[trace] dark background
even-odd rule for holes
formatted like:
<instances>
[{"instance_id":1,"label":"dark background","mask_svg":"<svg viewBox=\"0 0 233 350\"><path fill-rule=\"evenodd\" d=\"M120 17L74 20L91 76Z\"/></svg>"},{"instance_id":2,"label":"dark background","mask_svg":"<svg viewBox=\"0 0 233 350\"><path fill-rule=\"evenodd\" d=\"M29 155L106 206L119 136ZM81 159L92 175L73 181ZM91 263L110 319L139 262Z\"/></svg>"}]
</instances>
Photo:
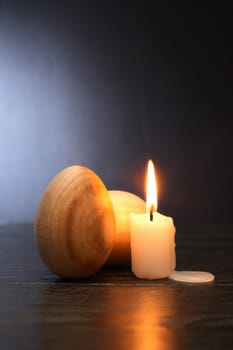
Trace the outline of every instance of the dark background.
<instances>
[{"instance_id":1,"label":"dark background","mask_svg":"<svg viewBox=\"0 0 233 350\"><path fill-rule=\"evenodd\" d=\"M224 3L203 7L188 4L184 7L156 5L149 2L119 1L10 1L0 1L0 223L11 222L32 221L38 201L45 187L52 177L64 167L74 164L83 164L95 170L109 189L128 190L144 197L144 179L145 165L149 157L155 161L159 188L159 211L174 217L175 221L227 223L233 223L232 186L233 171L232 158L233 135L232 96L233 89L232 46L232 13Z\"/></svg>"}]
</instances>

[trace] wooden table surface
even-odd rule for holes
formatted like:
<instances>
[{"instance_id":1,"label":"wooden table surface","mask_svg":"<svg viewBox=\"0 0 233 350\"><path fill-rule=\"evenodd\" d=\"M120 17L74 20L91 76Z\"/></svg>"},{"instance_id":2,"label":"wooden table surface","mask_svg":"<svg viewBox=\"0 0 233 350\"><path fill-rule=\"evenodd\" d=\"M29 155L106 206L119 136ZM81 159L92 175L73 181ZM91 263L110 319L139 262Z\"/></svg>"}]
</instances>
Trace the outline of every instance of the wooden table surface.
<instances>
[{"instance_id":1,"label":"wooden table surface","mask_svg":"<svg viewBox=\"0 0 233 350\"><path fill-rule=\"evenodd\" d=\"M185 284L168 280L146 281L136 279L132 274L129 267L105 268L88 280L76 282L68 282L58 278L47 270L38 257L31 224L0 226L0 349L110 349L114 350L129 349L139 350L192 349L233 349L233 225L177 225L177 268L182 269L208 270L216 275L216 280L212 283L204 285Z\"/></svg>"}]
</instances>

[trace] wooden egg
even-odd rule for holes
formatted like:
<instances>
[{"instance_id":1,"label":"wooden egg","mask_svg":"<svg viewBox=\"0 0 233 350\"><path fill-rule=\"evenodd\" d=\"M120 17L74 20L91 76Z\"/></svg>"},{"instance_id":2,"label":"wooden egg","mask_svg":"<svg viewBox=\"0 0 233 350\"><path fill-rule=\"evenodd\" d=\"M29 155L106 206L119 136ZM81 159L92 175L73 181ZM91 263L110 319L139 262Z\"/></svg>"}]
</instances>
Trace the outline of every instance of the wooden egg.
<instances>
[{"instance_id":1,"label":"wooden egg","mask_svg":"<svg viewBox=\"0 0 233 350\"><path fill-rule=\"evenodd\" d=\"M109 192L112 202L115 214L116 222L116 233L114 245L113 249L108 260L106 264L109 265L120 265L129 264L131 259L130 244L130 228L129 213L133 212L136 213L145 213L146 209L146 205L145 201L136 195L128 192L122 191L113 190Z\"/></svg>"},{"instance_id":2,"label":"wooden egg","mask_svg":"<svg viewBox=\"0 0 233 350\"><path fill-rule=\"evenodd\" d=\"M71 279L75 279L86 278L96 273L108 258L112 249L115 235L115 218L112 203L108 192L100 178L91 170L82 166L72 166L66 168L56 175L48 185L43 194L37 210L34 229L39 252L42 259L49 269L60 277Z\"/></svg>"}]
</instances>

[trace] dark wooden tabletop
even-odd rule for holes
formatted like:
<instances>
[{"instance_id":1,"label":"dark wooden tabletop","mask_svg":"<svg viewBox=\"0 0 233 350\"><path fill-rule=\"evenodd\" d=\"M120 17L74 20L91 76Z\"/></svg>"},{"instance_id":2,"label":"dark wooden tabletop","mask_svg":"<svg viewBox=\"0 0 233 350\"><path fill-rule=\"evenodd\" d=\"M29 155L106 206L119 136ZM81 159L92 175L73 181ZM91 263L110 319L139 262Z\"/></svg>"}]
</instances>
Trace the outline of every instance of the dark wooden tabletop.
<instances>
[{"instance_id":1,"label":"dark wooden tabletop","mask_svg":"<svg viewBox=\"0 0 233 350\"><path fill-rule=\"evenodd\" d=\"M110 349L114 350L129 349L139 350L196 349L233 349L233 225L181 225L177 227L177 268L182 269L206 270L215 274L216 280L212 283L204 285L185 284L169 280L149 281L138 280L132 274L129 267L103 268L94 276L87 280L76 282L69 282L58 278L47 270L38 257L31 224L0 226L0 349Z\"/></svg>"}]
</instances>

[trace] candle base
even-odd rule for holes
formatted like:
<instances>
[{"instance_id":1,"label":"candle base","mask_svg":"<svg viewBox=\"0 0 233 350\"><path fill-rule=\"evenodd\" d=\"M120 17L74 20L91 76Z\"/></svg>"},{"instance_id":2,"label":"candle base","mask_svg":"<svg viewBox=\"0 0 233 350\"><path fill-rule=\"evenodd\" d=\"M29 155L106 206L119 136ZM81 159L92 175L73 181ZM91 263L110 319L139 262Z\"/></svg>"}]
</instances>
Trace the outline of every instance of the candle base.
<instances>
[{"instance_id":1,"label":"candle base","mask_svg":"<svg viewBox=\"0 0 233 350\"><path fill-rule=\"evenodd\" d=\"M163 280L168 279L168 275L167 277L152 277L138 276L134 274L134 275L137 279L146 280L152 281L159 280Z\"/></svg>"},{"instance_id":2,"label":"candle base","mask_svg":"<svg viewBox=\"0 0 233 350\"><path fill-rule=\"evenodd\" d=\"M156 274L146 273L144 270L141 274L140 271L135 272L135 271L132 270L132 272L136 278L146 280L157 280L168 279L170 274L171 273L163 274Z\"/></svg>"}]
</instances>

